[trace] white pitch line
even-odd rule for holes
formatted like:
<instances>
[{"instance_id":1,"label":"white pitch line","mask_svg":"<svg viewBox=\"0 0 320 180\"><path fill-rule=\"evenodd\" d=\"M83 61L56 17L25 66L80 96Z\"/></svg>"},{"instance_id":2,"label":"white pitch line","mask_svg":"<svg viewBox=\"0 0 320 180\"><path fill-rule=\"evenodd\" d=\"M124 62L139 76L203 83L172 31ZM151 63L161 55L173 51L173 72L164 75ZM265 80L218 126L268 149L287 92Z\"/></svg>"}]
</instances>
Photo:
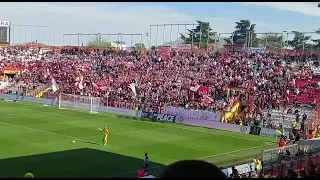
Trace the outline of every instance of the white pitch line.
<instances>
[{"instance_id":1,"label":"white pitch line","mask_svg":"<svg viewBox=\"0 0 320 180\"><path fill-rule=\"evenodd\" d=\"M197 160L200 160L214 157L219 156L225 155L229 155L235 153L243 151L246 151L260 148L268 146L271 146L269 145L263 145L261 146L257 146L255 147L242 149L229 152L218 154L208 156L197 158Z\"/></svg>"},{"instance_id":2,"label":"white pitch line","mask_svg":"<svg viewBox=\"0 0 320 180\"><path fill-rule=\"evenodd\" d=\"M71 139L85 140L82 138L89 138L91 137L102 136L100 135L87 136L79 137L70 136L58 133L56 133L52 132L39 129L29 127L25 126L18 125L14 124L1 121L0 122L2 124L4 124L13 126L27 129L40 132L56 135L64 137L73 138ZM138 132L145 131L150 131L155 129L145 129L143 130L129 131L117 133L113 133L113 134L118 135L122 134Z\"/></svg>"},{"instance_id":3,"label":"white pitch line","mask_svg":"<svg viewBox=\"0 0 320 180\"><path fill-rule=\"evenodd\" d=\"M268 146L271 146L269 145L264 145L262 146L257 146L255 147L242 149L229 152L225 153L216 154L214 155L208 156L197 158L195 159L198 160L202 160L208 158L220 156L225 155L229 155L242 151L244 151L256 149ZM124 173L113 176L107 177L108 178L120 177L126 175L134 173L136 173L136 171L132 171L130 172ZM149 168L148 169L148 170L161 168L167 166L165 165L160 165L162 166L157 166Z\"/></svg>"},{"instance_id":4,"label":"white pitch line","mask_svg":"<svg viewBox=\"0 0 320 180\"><path fill-rule=\"evenodd\" d=\"M205 131L196 129L192 129L195 127L191 127L189 128L186 126L182 126L180 123L179 126L167 124L168 123L157 123L157 125L161 125L166 127L173 128L188 130L192 131L205 133L209 134L222 136L235 138L240 139L242 139L252 141L260 141L262 140L253 139L239 136L235 136L227 134L218 133L210 131ZM38 113L49 114L53 115L57 115L69 117L74 118L86 120L92 120L90 119L73 116L63 114L47 112L36 112ZM134 120L131 122L144 123L149 123L154 124L154 122L146 121L138 121ZM27 109L15 107L8 107L11 108L16 108L30 111L30 109ZM101 114L98 115L105 116L107 115ZM201 128L200 126L199 128ZM216 128L215 130L217 130Z\"/></svg>"}]
</instances>

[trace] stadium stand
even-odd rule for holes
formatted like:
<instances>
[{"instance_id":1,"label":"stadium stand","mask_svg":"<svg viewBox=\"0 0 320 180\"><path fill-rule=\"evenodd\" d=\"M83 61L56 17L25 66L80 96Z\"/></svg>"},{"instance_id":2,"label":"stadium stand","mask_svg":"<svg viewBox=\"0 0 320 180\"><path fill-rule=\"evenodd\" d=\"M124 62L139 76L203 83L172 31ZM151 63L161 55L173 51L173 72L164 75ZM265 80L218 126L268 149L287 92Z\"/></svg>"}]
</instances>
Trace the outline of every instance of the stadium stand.
<instances>
[{"instance_id":1,"label":"stadium stand","mask_svg":"<svg viewBox=\"0 0 320 180\"><path fill-rule=\"evenodd\" d=\"M315 133L314 127L306 122L318 123L317 105L320 101L319 68L316 63L320 59L305 59L306 63L297 69L293 69L290 64L286 64L285 57L280 58L271 53L255 55L251 52L223 52L207 53L199 52L195 53L171 52L170 57L164 60L160 58L161 54L157 50L151 51L142 50L124 51L113 49L99 49L71 47L58 49L56 46L54 51L41 52L36 48L29 48L33 43L22 46L0 48L0 71L2 78L0 85L1 93L20 94L39 98L43 97L53 99L58 98L54 92L48 92L54 79L58 85L60 93L101 97L106 105L140 110L161 112L164 106L182 107L192 109L221 112L224 122L249 126L255 125L272 129L284 130L291 133L294 128L300 130L305 140ZM253 171L242 176L246 177L257 176L262 177L266 174L278 177L292 177L298 175L312 177L319 177L319 169L314 165L319 165L320 159L318 155L311 154L307 160L293 157L279 162L256 174ZM235 111L231 110L237 103L239 107ZM232 112L231 116L226 116L226 112ZM297 155L298 150L290 152ZM277 159L281 158L276 153Z\"/></svg>"}]
</instances>

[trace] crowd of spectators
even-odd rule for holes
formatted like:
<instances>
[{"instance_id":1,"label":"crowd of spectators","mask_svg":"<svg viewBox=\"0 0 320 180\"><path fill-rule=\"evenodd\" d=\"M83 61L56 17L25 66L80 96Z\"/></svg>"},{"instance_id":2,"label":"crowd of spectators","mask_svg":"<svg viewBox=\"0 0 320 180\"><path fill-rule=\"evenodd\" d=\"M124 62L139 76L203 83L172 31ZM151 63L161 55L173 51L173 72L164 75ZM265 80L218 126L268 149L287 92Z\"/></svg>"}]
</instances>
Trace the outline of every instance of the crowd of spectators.
<instances>
[{"instance_id":1,"label":"crowd of spectators","mask_svg":"<svg viewBox=\"0 0 320 180\"><path fill-rule=\"evenodd\" d=\"M161 106L171 106L197 109L214 110L230 109L234 103L240 101L251 106L245 109L245 114L242 118L245 124L249 123L254 119L266 119L261 112L265 109L279 109L289 103L304 103L317 104L320 100L320 86L316 81L311 66L318 63L317 56L304 57L305 65L299 67L299 71L294 74L290 73L295 60L287 57L279 56L269 53L259 54L255 52L220 52L216 53L172 52L169 57L162 57L159 51L127 51L70 48L41 53L38 49L31 50L9 47L0 49L0 66L2 70L7 66L21 68L21 75L9 79L21 85L34 88L44 84L50 84L53 77L56 81L62 93L97 96L104 97L108 91L109 100L136 102ZM198 85L203 86L209 89L205 94L201 92L193 92L189 89ZM85 87L81 90L75 85L82 75ZM246 90L242 92L232 91L227 95L228 89L234 87ZM136 93L129 87L131 83L135 84ZM97 88L93 83L101 84L104 88ZM232 123L239 122L236 118Z\"/></svg>"},{"instance_id":2,"label":"crowd of spectators","mask_svg":"<svg viewBox=\"0 0 320 180\"><path fill-rule=\"evenodd\" d=\"M295 109L300 104L309 104L314 106L320 102L320 90L319 77L313 72L312 67L319 65L318 55L303 58L304 64L298 64L294 58L279 56L269 53L260 54L256 52L217 52L213 53L193 52L182 52L172 51L169 56L163 57L158 50L147 51L133 50L129 51L109 49L107 50L71 48L45 52L40 52L38 48L34 50L18 47L6 47L0 49L0 74L8 68L20 70L20 74L6 77L8 81L15 84L18 89L35 89L44 85L50 85L53 79L58 83L60 93L102 97L108 96L108 100L135 102L151 105L180 107L218 111L229 109L237 102L241 102L244 108L244 112L240 119L230 119L230 123L242 123L246 125L254 124L258 121L263 126L274 128L281 128L270 122L269 111L282 109L284 113L299 116ZM309 172L304 171L296 172L289 170L286 177L319 177L319 169L314 165L309 167ZM209 91L201 92L193 89L198 86L206 87ZM83 89L77 85L82 78L84 83ZM304 113L299 119L305 120L308 116ZM298 71L292 73L293 66L298 66ZM266 177L261 170L257 177ZM134 84L135 92L130 84ZM288 104L295 108L287 108ZM250 173L245 177L251 177ZM95 84L100 84L99 88Z\"/></svg>"}]
</instances>

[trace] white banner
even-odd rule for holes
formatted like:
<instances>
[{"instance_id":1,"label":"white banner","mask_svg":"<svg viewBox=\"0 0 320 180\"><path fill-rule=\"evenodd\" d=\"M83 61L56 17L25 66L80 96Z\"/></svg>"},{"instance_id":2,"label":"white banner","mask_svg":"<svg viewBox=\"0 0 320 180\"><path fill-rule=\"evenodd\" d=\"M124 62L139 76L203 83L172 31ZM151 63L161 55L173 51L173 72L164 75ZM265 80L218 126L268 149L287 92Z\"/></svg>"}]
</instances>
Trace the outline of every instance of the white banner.
<instances>
[{"instance_id":1,"label":"white banner","mask_svg":"<svg viewBox=\"0 0 320 180\"><path fill-rule=\"evenodd\" d=\"M259 136L267 137L276 138L277 134L276 136L276 130L267 128L261 128L261 130Z\"/></svg>"},{"instance_id":2,"label":"white banner","mask_svg":"<svg viewBox=\"0 0 320 180\"><path fill-rule=\"evenodd\" d=\"M320 148L320 139L316 138L318 139L304 140L300 140L296 143L299 145L299 149L302 150L307 153L309 152L313 152L311 151L316 150Z\"/></svg>"},{"instance_id":3,"label":"white banner","mask_svg":"<svg viewBox=\"0 0 320 180\"><path fill-rule=\"evenodd\" d=\"M100 111L102 111L114 113L124 115L130 116L141 117L141 111L132 110L130 109L121 108L113 107L107 106L109 107L104 106L100 106Z\"/></svg>"},{"instance_id":4,"label":"white banner","mask_svg":"<svg viewBox=\"0 0 320 180\"><path fill-rule=\"evenodd\" d=\"M188 109L172 107L164 107L164 114L166 114L178 116L182 117L185 120L206 120L220 122L221 119L220 114L218 114L214 112L199 110Z\"/></svg>"},{"instance_id":5,"label":"white banner","mask_svg":"<svg viewBox=\"0 0 320 180\"><path fill-rule=\"evenodd\" d=\"M10 21L0 21L0 27L9 27L10 25Z\"/></svg>"},{"instance_id":6,"label":"white banner","mask_svg":"<svg viewBox=\"0 0 320 180\"><path fill-rule=\"evenodd\" d=\"M250 130L250 126L240 126L239 128L241 133L249 134Z\"/></svg>"},{"instance_id":7,"label":"white banner","mask_svg":"<svg viewBox=\"0 0 320 180\"><path fill-rule=\"evenodd\" d=\"M254 170L254 162L250 163L248 163L236 166L235 165L235 169L237 169L239 173L239 175L245 174L251 172L255 171ZM225 169L224 169L221 171L225 173L227 177L231 177L230 176L232 173L232 168L230 167ZM259 170L262 169L261 160L259 163Z\"/></svg>"},{"instance_id":8,"label":"white banner","mask_svg":"<svg viewBox=\"0 0 320 180\"><path fill-rule=\"evenodd\" d=\"M265 128L261 128L261 130L259 136L261 136L275 138L278 136L279 139L280 137L281 136L276 134L276 130L274 129ZM288 132L282 132L285 137L285 138L289 137L289 136Z\"/></svg>"},{"instance_id":9,"label":"white banner","mask_svg":"<svg viewBox=\"0 0 320 180\"><path fill-rule=\"evenodd\" d=\"M179 50L188 51L192 49L192 48L191 44L178 44L177 46L177 50Z\"/></svg>"}]
</instances>

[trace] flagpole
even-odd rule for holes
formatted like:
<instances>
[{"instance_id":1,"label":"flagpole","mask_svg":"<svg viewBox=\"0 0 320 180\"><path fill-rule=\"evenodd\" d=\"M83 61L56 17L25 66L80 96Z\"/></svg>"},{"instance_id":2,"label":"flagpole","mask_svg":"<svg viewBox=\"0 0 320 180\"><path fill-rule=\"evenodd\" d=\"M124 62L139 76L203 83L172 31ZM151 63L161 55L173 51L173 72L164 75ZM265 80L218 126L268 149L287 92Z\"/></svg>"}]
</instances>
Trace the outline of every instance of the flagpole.
<instances>
[{"instance_id":1,"label":"flagpole","mask_svg":"<svg viewBox=\"0 0 320 180\"><path fill-rule=\"evenodd\" d=\"M109 107L108 99L109 93L107 91L107 112L108 110L108 105Z\"/></svg>"}]
</instances>

